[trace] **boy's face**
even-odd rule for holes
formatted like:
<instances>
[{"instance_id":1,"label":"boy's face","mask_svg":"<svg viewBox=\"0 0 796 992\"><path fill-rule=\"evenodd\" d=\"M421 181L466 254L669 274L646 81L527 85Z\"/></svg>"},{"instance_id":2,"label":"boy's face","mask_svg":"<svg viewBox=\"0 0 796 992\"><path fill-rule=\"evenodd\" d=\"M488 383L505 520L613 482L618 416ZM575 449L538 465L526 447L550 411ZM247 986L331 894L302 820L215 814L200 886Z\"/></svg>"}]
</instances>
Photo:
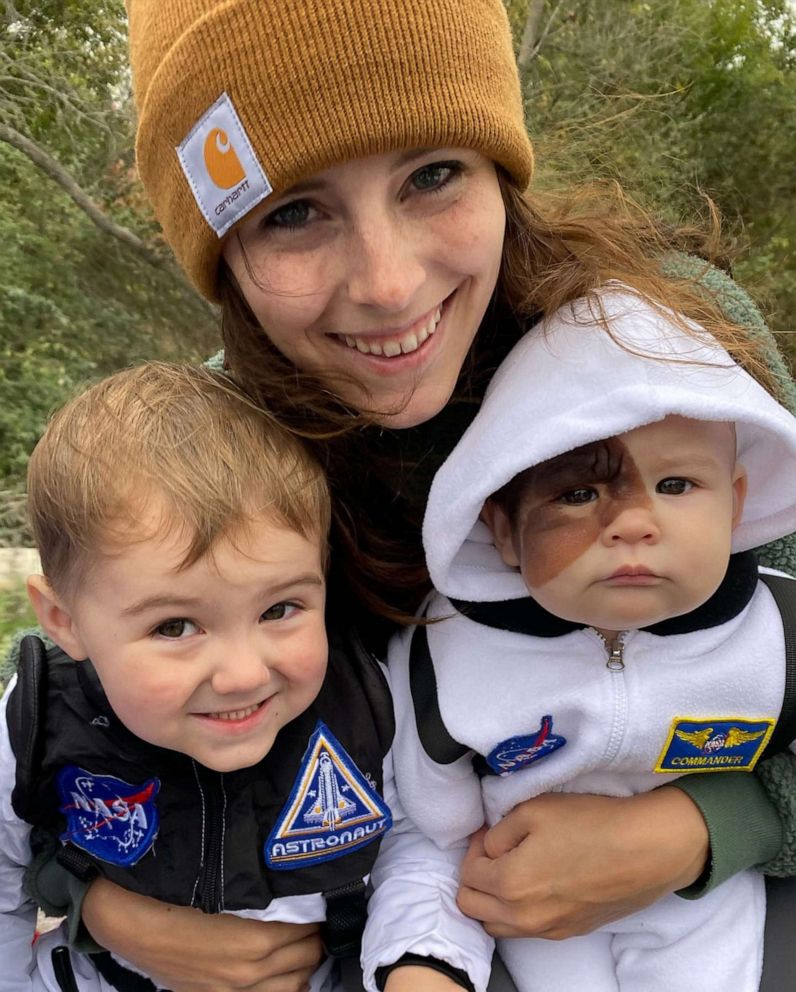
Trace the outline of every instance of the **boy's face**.
<instances>
[{"instance_id":1,"label":"boy's face","mask_svg":"<svg viewBox=\"0 0 796 992\"><path fill-rule=\"evenodd\" d=\"M545 462L530 474L512 525L504 510L491 501L484 512L501 555L508 564L519 567L531 595L540 605L557 616L593 626L609 637L621 630L643 627L694 610L713 594L724 578L731 549L731 534L741 516L747 476L735 460L735 439L732 425L671 417L598 443L587 445Z\"/></svg>"},{"instance_id":2,"label":"boy's face","mask_svg":"<svg viewBox=\"0 0 796 992\"><path fill-rule=\"evenodd\" d=\"M327 642L324 621L325 586L320 544L269 520L251 523L232 540L221 539L207 555L183 571L177 568L187 545L178 535L158 536L124 546L119 553L100 558L89 569L83 585L68 603L68 631L56 639L73 658L91 658L114 712L133 734L153 744L185 753L207 767L223 772L254 765L270 751L279 730L310 706L322 686L327 662Z\"/></svg>"}]
</instances>

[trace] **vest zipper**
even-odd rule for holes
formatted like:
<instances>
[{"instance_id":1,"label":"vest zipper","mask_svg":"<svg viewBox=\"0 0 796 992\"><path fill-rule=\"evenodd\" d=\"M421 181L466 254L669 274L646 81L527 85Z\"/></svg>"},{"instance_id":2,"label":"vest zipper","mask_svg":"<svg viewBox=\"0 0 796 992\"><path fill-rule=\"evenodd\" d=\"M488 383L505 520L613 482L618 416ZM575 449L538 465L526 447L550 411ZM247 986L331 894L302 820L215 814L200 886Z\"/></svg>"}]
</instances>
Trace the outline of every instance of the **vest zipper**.
<instances>
[{"instance_id":1,"label":"vest zipper","mask_svg":"<svg viewBox=\"0 0 796 992\"><path fill-rule=\"evenodd\" d=\"M604 755L604 761L610 761L614 759L620 748L625 732L627 720L627 696L624 676L625 664L624 660L625 632L619 632L613 641L609 642L602 634L595 630L595 632L602 642L607 655L606 667L613 677L612 684L614 696L614 710L612 726Z\"/></svg>"},{"instance_id":2,"label":"vest zipper","mask_svg":"<svg viewBox=\"0 0 796 992\"><path fill-rule=\"evenodd\" d=\"M193 762L194 770L202 801L202 857L191 904L206 913L218 913L224 910L224 875L223 866L226 811L226 796L222 774L205 768Z\"/></svg>"}]
</instances>

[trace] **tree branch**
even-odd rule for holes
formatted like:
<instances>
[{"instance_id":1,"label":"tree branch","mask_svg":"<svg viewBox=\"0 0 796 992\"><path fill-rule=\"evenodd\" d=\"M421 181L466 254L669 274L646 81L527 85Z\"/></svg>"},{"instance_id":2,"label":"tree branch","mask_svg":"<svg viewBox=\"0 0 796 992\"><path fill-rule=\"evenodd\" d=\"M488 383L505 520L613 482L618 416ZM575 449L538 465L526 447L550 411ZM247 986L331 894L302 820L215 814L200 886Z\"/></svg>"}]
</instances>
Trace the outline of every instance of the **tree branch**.
<instances>
[{"instance_id":1,"label":"tree branch","mask_svg":"<svg viewBox=\"0 0 796 992\"><path fill-rule=\"evenodd\" d=\"M525 70L532 60L539 52L548 34L561 6L562 0L559 0L551 14L543 31L540 32L540 28L544 6L544 0L530 0L527 16L517 60L520 71Z\"/></svg>"},{"instance_id":2,"label":"tree branch","mask_svg":"<svg viewBox=\"0 0 796 992\"><path fill-rule=\"evenodd\" d=\"M175 268L171 261L150 248L137 234L108 217L61 164L36 142L10 126L0 123L0 140L7 143L22 153L41 171L49 178L60 186L73 201L99 229L123 244L151 266L168 271L183 283L203 305L208 312L215 315L216 310L199 295L180 270Z\"/></svg>"}]
</instances>

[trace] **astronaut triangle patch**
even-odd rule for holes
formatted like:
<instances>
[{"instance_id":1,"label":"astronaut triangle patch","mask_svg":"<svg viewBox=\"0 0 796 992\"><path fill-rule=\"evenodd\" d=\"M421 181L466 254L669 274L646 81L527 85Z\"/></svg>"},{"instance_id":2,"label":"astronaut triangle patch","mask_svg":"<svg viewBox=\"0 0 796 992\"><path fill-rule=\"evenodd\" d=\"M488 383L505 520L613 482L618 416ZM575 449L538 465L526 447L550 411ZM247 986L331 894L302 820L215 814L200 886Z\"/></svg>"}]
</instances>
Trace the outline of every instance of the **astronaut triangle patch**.
<instances>
[{"instance_id":1,"label":"astronaut triangle patch","mask_svg":"<svg viewBox=\"0 0 796 992\"><path fill-rule=\"evenodd\" d=\"M359 769L325 724L318 721L305 753L290 796L265 844L264 857L267 865L274 870L291 870L305 867L343 856L368 844L384 834L392 825L391 811L372 783Z\"/></svg>"}]
</instances>

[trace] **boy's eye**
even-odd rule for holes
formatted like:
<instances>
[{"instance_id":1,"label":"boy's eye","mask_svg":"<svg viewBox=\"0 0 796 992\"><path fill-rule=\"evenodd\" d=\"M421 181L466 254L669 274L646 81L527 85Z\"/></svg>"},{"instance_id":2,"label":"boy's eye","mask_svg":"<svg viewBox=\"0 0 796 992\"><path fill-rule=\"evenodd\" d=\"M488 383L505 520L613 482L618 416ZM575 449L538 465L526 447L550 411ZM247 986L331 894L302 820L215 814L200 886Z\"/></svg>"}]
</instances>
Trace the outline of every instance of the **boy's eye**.
<instances>
[{"instance_id":1,"label":"boy's eye","mask_svg":"<svg viewBox=\"0 0 796 992\"><path fill-rule=\"evenodd\" d=\"M557 499L557 501L572 506L582 505L591 502L597 498L597 494L596 490L586 487L581 487L562 493Z\"/></svg>"},{"instance_id":2,"label":"boy's eye","mask_svg":"<svg viewBox=\"0 0 796 992\"><path fill-rule=\"evenodd\" d=\"M280 602L270 607L262 613L261 620L268 621L282 620L291 615L299 608L296 604L289 602Z\"/></svg>"},{"instance_id":3,"label":"boy's eye","mask_svg":"<svg viewBox=\"0 0 796 992\"><path fill-rule=\"evenodd\" d=\"M174 618L166 621L158 625L155 629L155 633L163 637L173 639L177 639L197 633L199 629L196 624L189 620L181 618Z\"/></svg>"},{"instance_id":4,"label":"boy's eye","mask_svg":"<svg viewBox=\"0 0 796 992\"><path fill-rule=\"evenodd\" d=\"M412 187L419 192L432 192L444 188L461 170L460 164L453 162L441 162L424 166L413 173L409 181Z\"/></svg>"},{"instance_id":5,"label":"boy's eye","mask_svg":"<svg viewBox=\"0 0 796 992\"><path fill-rule=\"evenodd\" d=\"M677 496L682 495L693 489L693 483L686 479L675 477L662 479L656 486L656 492L661 494Z\"/></svg>"}]
</instances>

